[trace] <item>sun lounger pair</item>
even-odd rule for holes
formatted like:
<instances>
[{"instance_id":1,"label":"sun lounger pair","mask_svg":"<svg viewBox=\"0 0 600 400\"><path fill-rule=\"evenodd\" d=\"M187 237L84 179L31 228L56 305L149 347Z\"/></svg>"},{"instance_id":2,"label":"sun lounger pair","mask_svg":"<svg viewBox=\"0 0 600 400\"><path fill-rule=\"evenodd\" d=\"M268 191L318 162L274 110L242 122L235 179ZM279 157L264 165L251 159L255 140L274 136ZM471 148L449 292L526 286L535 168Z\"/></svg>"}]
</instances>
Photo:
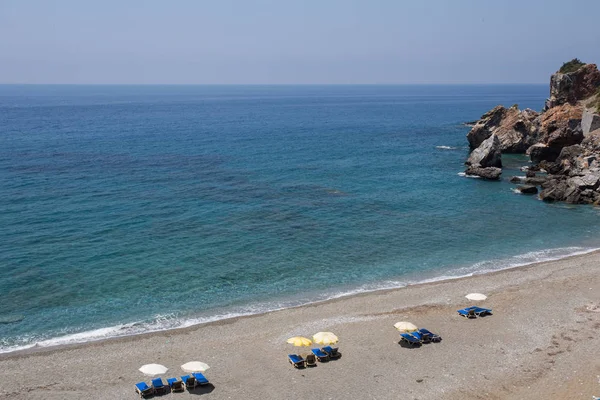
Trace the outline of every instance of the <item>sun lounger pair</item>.
<instances>
[{"instance_id":1,"label":"sun lounger pair","mask_svg":"<svg viewBox=\"0 0 600 400\"><path fill-rule=\"evenodd\" d=\"M412 335L408 333L400 333L401 339L401 341L403 341L407 343L412 346L420 346L422 342L421 341L421 340Z\"/></svg>"},{"instance_id":2,"label":"sun lounger pair","mask_svg":"<svg viewBox=\"0 0 600 400\"><path fill-rule=\"evenodd\" d=\"M312 352L317 359L321 362L337 359L337 358L341 357L341 353L338 350L338 348L334 348L330 346L326 346L320 349L317 348L311 349Z\"/></svg>"},{"instance_id":3,"label":"sun lounger pair","mask_svg":"<svg viewBox=\"0 0 600 400\"><path fill-rule=\"evenodd\" d=\"M305 354L301 355L295 354L289 354L288 357L289 362L296 368L303 368L309 366L317 366L317 360L320 362L324 362L341 357L341 353L339 353L338 348L333 348L330 346L326 346L321 349L317 348L311 349L312 354Z\"/></svg>"},{"instance_id":4,"label":"sun lounger pair","mask_svg":"<svg viewBox=\"0 0 600 400\"><path fill-rule=\"evenodd\" d=\"M135 389L138 394L143 398L156 394L167 394L167 387L161 378L156 378L151 380L152 386L148 386L145 382L140 382L135 385Z\"/></svg>"},{"instance_id":5,"label":"sun lounger pair","mask_svg":"<svg viewBox=\"0 0 600 400\"><path fill-rule=\"evenodd\" d=\"M167 394L167 387L164 383L161 378L156 378L152 380L152 386L148 386L145 382L140 382L135 384L136 392L143 398L156 394Z\"/></svg>"},{"instance_id":6,"label":"sun lounger pair","mask_svg":"<svg viewBox=\"0 0 600 400\"><path fill-rule=\"evenodd\" d=\"M439 335L435 334L428 330L424 328L420 328L419 330L411 333L412 335L421 340L422 343L432 343L430 342L436 343L440 342L442 339Z\"/></svg>"},{"instance_id":7,"label":"sun lounger pair","mask_svg":"<svg viewBox=\"0 0 600 400\"><path fill-rule=\"evenodd\" d=\"M492 310L475 306L473 306L462 309L456 311L462 316L470 319L492 314Z\"/></svg>"},{"instance_id":8,"label":"sun lounger pair","mask_svg":"<svg viewBox=\"0 0 600 400\"><path fill-rule=\"evenodd\" d=\"M402 340L413 346L421 345L422 343L441 342L441 337L424 328L420 329L410 333L400 333L401 339Z\"/></svg>"},{"instance_id":9,"label":"sun lounger pair","mask_svg":"<svg viewBox=\"0 0 600 400\"><path fill-rule=\"evenodd\" d=\"M313 354L305 354L301 355L295 354L289 354L288 357L289 362L296 368L313 367L317 365L317 357Z\"/></svg>"}]
</instances>

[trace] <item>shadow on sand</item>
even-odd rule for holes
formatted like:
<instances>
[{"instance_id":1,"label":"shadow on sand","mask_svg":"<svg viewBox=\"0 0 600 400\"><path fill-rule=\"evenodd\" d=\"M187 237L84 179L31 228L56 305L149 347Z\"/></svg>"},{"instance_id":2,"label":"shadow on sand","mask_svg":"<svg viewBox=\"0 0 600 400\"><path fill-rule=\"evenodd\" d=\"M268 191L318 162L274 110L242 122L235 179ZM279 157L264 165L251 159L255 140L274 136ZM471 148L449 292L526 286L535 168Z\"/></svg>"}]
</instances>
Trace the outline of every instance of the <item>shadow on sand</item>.
<instances>
[{"instance_id":1,"label":"shadow on sand","mask_svg":"<svg viewBox=\"0 0 600 400\"><path fill-rule=\"evenodd\" d=\"M411 344L407 342L404 340L400 340L398 343L401 347L409 349L414 349L419 348L423 345L419 344Z\"/></svg>"},{"instance_id":2,"label":"shadow on sand","mask_svg":"<svg viewBox=\"0 0 600 400\"><path fill-rule=\"evenodd\" d=\"M189 388L188 393L195 395L201 395L210 393L214 391L215 387L212 383L208 383L208 384L200 386L196 386L194 389L190 389Z\"/></svg>"}]
</instances>

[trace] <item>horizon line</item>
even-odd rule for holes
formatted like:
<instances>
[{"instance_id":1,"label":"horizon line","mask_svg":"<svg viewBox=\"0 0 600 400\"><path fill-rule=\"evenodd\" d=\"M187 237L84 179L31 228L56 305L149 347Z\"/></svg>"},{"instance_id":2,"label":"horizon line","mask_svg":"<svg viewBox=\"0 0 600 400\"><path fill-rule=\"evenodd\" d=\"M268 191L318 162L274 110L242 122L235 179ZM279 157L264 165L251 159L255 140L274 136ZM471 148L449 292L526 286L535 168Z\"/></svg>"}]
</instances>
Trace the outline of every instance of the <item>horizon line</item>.
<instances>
[{"instance_id":1,"label":"horizon line","mask_svg":"<svg viewBox=\"0 0 600 400\"><path fill-rule=\"evenodd\" d=\"M0 85L7 86L33 86L37 85L74 86L408 86L413 85L426 86L430 85L443 86L470 85L474 86L481 85L547 85L547 82L480 82L445 82L396 83L26 83L12 83L0 82Z\"/></svg>"}]
</instances>

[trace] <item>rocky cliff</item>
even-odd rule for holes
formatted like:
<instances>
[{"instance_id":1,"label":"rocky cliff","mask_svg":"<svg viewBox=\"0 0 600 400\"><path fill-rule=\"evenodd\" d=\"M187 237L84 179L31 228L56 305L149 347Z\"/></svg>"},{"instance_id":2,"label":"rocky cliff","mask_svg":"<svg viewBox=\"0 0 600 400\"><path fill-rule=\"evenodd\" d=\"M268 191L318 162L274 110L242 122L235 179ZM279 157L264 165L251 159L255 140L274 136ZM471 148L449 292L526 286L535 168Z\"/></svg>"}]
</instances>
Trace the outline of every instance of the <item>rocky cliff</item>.
<instances>
[{"instance_id":1,"label":"rocky cliff","mask_svg":"<svg viewBox=\"0 0 600 400\"><path fill-rule=\"evenodd\" d=\"M600 203L600 72L595 64L585 64L576 59L566 64L550 78L550 95L541 114L529 109L521 110L515 105L509 108L498 106L483 115L467 135L472 152L467 162L467 174L478 175L487 179L500 179L501 153L527 153L533 163L526 179L517 181L534 186L541 186L540 198L547 201L565 201L571 203Z\"/></svg>"},{"instance_id":2,"label":"rocky cliff","mask_svg":"<svg viewBox=\"0 0 600 400\"><path fill-rule=\"evenodd\" d=\"M551 76L550 87L550 98L546 100L545 110L567 103L573 104L581 100L585 100L594 94L598 87L598 82L600 82L600 73L595 64L584 64L573 72L564 73L558 72ZM577 61L572 59L571 63Z\"/></svg>"}]
</instances>

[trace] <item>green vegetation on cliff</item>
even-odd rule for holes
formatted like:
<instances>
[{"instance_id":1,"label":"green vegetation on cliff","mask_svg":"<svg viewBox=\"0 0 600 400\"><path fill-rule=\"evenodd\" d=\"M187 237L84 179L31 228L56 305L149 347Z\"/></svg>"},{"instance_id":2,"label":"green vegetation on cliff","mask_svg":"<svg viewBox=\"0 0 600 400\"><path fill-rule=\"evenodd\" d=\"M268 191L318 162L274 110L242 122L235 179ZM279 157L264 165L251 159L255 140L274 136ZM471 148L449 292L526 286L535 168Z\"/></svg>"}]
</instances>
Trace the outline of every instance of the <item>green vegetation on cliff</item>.
<instances>
[{"instance_id":1,"label":"green vegetation on cliff","mask_svg":"<svg viewBox=\"0 0 600 400\"><path fill-rule=\"evenodd\" d=\"M570 61L564 63L558 72L563 73L568 73L577 71L582 66L586 65L586 63L584 63L580 60L577 58L575 58Z\"/></svg>"}]
</instances>

